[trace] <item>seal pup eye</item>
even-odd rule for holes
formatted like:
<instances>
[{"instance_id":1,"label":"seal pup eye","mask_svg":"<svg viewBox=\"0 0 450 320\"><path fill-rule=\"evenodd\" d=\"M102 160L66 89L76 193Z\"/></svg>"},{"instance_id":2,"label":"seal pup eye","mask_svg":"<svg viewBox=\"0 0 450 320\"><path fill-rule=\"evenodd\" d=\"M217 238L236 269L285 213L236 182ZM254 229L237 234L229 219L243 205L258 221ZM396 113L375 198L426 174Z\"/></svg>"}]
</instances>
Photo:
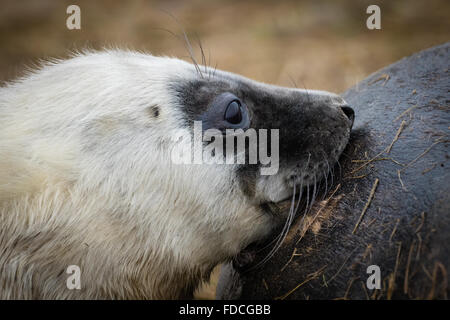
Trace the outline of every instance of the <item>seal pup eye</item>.
<instances>
[{"instance_id":1,"label":"seal pup eye","mask_svg":"<svg viewBox=\"0 0 450 320\"><path fill-rule=\"evenodd\" d=\"M202 121L202 130L217 129L224 132L228 129L241 129L245 130L249 128L250 122L249 112L246 104L233 94L229 92L225 92L215 97L210 103L206 111L198 117Z\"/></svg>"},{"instance_id":2,"label":"seal pup eye","mask_svg":"<svg viewBox=\"0 0 450 320\"><path fill-rule=\"evenodd\" d=\"M225 112L225 114L224 119L228 122L232 124L239 124L242 120L242 116L241 105L240 101L236 100L235 100L230 103L229 103Z\"/></svg>"}]
</instances>

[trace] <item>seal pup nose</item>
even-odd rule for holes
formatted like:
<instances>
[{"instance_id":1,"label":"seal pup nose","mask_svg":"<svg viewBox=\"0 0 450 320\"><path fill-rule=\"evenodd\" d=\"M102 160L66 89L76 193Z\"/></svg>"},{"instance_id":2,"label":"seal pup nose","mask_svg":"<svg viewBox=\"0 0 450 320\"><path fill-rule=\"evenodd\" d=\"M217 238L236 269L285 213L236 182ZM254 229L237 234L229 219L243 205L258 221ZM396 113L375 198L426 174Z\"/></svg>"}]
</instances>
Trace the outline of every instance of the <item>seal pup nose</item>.
<instances>
[{"instance_id":1,"label":"seal pup nose","mask_svg":"<svg viewBox=\"0 0 450 320\"><path fill-rule=\"evenodd\" d=\"M341 108L344 113L351 122L351 124L352 126L354 121L355 115L354 111L351 107L347 106L341 106Z\"/></svg>"}]
</instances>

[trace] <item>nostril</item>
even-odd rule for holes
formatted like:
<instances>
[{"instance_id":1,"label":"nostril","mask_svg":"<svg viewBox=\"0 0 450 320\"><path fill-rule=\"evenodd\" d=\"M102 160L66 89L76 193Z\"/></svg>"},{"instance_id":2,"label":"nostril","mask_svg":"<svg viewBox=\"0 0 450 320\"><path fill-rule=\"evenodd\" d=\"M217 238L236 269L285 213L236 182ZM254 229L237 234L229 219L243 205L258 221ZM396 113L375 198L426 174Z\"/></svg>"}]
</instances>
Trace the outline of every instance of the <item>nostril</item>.
<instances>
[{"instance_id":1,"label":"nostril","mask_svg":"<svg viewBox=\"0 0 450 320\"><path fill-rule=\"evenodd\" d=\"M350 119L353 123L355 115L354 111L351 107L347 106L342 106L341 108L344 113L349 119L349 121Z\"/></svg>"}]
</instances>

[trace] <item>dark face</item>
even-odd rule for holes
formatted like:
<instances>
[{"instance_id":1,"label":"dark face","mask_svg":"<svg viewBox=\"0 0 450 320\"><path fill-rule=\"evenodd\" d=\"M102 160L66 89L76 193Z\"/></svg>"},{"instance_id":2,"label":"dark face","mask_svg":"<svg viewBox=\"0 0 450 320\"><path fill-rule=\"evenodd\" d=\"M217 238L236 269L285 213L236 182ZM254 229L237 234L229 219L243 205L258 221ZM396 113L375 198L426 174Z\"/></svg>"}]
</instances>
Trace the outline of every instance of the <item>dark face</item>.
<instances>
[{"instance_id":1,"label":"dark face","mask_svg":"<svg viewBox=\"0 0 450 320\"><path fill-rule=\"evenodd\" d=\"M354 117L354 112L339 96L327 92L293 89L267 85L225 72L217 72L210 78L201 78L183 83L175 82L171 85L171 89L178 98L180 104L184 111L187 125L191 126L194 120L200 120L204 125L203 129L214 128L221 130L240 128L244 130L250 128L257 129L279 129L279 170L274 175L261 175L260 171L262 164L241 164L236 171L241 187L247 196L257 203L282 201L292 195L294 185L305 187L316 183L328 175L347 143ZM269 142L269 155L271 150Z\"/></svg>"}]
</instances>

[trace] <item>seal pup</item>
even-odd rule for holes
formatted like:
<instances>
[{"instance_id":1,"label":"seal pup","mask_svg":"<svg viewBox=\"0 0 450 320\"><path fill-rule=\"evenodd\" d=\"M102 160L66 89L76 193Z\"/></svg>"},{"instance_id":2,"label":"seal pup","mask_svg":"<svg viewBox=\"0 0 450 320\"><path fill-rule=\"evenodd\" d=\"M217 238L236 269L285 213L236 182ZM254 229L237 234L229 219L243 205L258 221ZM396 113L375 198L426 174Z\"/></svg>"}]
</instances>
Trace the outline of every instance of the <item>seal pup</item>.
<instances>
[{"instance_id":1,"label":"seal pup","mask_svg":"<svg viewBox=\"0 0 450 320\"><path fill-rule=\"evenodd\" d=\"M314 185L329 173L348 141L354 113L341 97L327 92L286 88L259 83L231 73L191 64L175 58L159 57L129 51L112 50L78 54L67 60L55 60L0 89L0 299L166 299L189 298L201 281L208 278L213 267L235 256L248 245L265 237L282 223L292 221L292 216L272 214L268 204L288 198L300 190ZM231 128L279 129L279 169L275 175L260 175L261 164L175 164L171 159L171 152L180 142L172 138L181 131L191 136L196 119L220 130ZM67 284L69 266L79 267L79 288L69 288Z\"/></svg>"}]
</instances>

